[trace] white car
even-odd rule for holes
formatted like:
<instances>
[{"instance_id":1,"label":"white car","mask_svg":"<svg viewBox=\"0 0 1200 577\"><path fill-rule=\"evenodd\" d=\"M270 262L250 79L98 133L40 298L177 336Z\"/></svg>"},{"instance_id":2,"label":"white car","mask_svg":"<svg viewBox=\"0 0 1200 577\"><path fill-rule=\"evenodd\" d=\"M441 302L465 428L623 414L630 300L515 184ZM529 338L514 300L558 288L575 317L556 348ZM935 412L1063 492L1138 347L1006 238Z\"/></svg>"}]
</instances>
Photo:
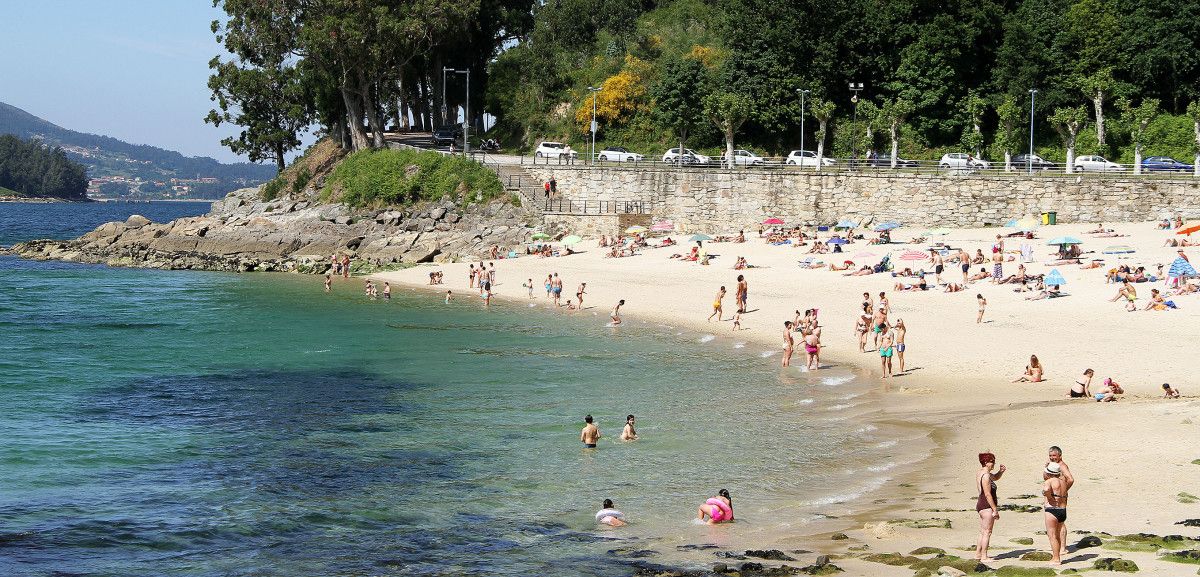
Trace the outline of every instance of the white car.
<instances>
[{"instance_id":1,"label":"white car","mask_svg":"<svg viewBox=\"0 0 1200 577\"><path fill-rule=\"evenodd\" d=\"M1101 156L1097 155L1086 155L1075 158L1074 163L1075 170L1079 172L1122 171L1125 169L1122 165L1112 162Z\"/></svg>"},{"instance_id":2,"label":"white car","mask_svg":"<svg viewBox=\"0 0 1200 577\"><path fill-rule=\"evenodd\" d=\"M569 146L559 142L543 141L537 147L535 151L535 156L541 158L576 159L578 155L575 151L571 150Z\"/></svg>"},{"instance_id":3,"label":"white car","mask_svg":"<svg viewBox=\"0 0 1200 577\"><path fill-rule=\"evenodd\" d=\"M943 169L973 170L986 169L990 168L990 163L982 159L976 158L967 153L947 153L939 160L939 167Z\"/></svg>"},{"instance_id":4,"label":"white car","mask_svg":"<svg viewBox=\"0 0 1200 577\"><path fill-rule=\"evenodd\" d=\"M813 151L792 150L788 155L783 164L805 167L818 167L817 154ZM829 166L835 164L836 160L828 157L821 157L820 166Z\"/></svg>"},{"instance_id":5,"label":"white car","mask_svg":"<svg viewBox=\"0 0 1200 577\"><path fill-rule=\"evenodd\" d=\"M682 163L687 164L699 164L706 165L712 162L710 157L697 153L691 149L684 148ZM665 163L676 163L680 156L679 148L671 148L663 155L662 160Z\"/></svg>"},{"instance_id":6,"label":"white car","mask_svg":"<svg viewBox=\"0 0 1200 577\"><path fill-rule=\"evenodd\" d=\"M639 162L644 160L644 155L632 152L623 147L607 147L597 152L597 157L599 161L622 162Z\"/></svg>"},{"instance_id":7,"label":"white car","mask_svg":"<svg viewBox=\"0 0 1200 577\"><path fill-rule=\"evenodd\" d=\"M733 160L735 166L752 166L765 164L766 160L762 157L750 151L742 149L735 149ZM729 162L723 153L721 160L723 165Z\"/></svg>"}]
</instances>

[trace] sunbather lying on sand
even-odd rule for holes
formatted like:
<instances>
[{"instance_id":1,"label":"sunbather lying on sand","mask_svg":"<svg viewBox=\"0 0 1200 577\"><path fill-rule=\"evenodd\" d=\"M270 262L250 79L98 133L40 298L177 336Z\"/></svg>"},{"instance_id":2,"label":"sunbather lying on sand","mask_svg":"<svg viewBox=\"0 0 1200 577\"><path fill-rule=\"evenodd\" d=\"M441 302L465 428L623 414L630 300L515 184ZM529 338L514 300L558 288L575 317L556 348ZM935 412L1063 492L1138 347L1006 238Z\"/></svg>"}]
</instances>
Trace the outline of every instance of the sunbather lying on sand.
<instances>
[{"instance_id":1,"label":"sunbather lying on sand","mask_svg":"<svg viewBox=\"0 0 1200 577\"><path fill-rule=\"evenodd\" d=\"M974 281L983 280L991 277L991 275L985 268L981 268L979 273L974 274L969 277L969 280Z\"/></svg>"},{"instance_id":2,"label":"sunbather lying on sand","mask_svg":"<svg viewBox=\"0 0 1200 577\"><path fill-rule=\"evenodd\" d=\"M842 276L864 276L868 275L873 274L873 269L869 266L865 265L858 270L850 273L846 273Z\"/></svg>"}]
</instances>

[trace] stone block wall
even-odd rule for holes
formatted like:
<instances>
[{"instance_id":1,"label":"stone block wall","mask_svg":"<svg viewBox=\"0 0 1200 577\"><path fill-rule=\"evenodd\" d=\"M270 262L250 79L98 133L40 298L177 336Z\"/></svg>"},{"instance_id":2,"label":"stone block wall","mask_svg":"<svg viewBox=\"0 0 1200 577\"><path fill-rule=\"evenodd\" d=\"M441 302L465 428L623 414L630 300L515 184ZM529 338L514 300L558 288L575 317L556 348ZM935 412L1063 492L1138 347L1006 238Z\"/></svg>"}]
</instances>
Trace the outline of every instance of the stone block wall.
<instances>
[{"instance_id":1,"label":"stone block wall","mask_svg":"<svg viewBox=\"0 0 1200 577\"><path fill-rule=\"evenodd\" d=\"M589 214L545 213L543 217L544 231L559 229L587 238L593 238L603 235L611 236L619 234L626 229L635 225L639 225L647 227L651 224L649 214Z\"/></svg>"},{"instance_id":2,"label":"stone block wall","mask_svg":"<svg viewBox=\"0 0 1200 577\"><path fill-rule=\"evenodd\" d=\"M859 174L802 172L791 170L686 170L651 168L552 166L526 167L538 179L556 178L560 194L573 200L641 200L648 204L653 219L668 218L684 231L726 231L755 227L767 217L779 217L789 223L830 224L841 218L895 220L911 226L972 226L1001 225L1013 217L1056 211L1060 222L1144 221L1180 214L1185 218L1200 218L1200 180L1191 177L1138 179L1127 177L1071 176L1047 177L960 175L924 175L883 172Z\"/></svg>"}]
</instances>

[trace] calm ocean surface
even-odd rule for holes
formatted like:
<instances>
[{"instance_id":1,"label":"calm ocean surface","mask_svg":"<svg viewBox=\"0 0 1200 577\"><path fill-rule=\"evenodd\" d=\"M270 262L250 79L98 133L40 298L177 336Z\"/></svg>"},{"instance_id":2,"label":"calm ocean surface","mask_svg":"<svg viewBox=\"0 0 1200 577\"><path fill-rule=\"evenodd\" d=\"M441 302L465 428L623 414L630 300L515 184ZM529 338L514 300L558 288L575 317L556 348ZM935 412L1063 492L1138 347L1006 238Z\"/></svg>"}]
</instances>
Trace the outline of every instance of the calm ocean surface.
<instances>
[{"instance_id":1,"label":"calm ocean surface","mask_svg":"<svg viewBox=\"0 0 1200 577\"><path fill-rule=\"evenodd\" d=\"M875 393L849 370L781 373L774 353L753 345L636 321L615 331L589 310L570 317L524 303L501 303L486 311L458 285L459 300L448 307L430 293L395 288L392 302L365 300L359 279L336 283L334 294L323 294L318 277L134 270L0 259L0 554L0 575L211 576L376 575L628 575L630 570L612 550L655 550L650 560L674 561L681 545L757 546L770 535L815 533L913 460L899 451L911 432L864 423ZM158 221L207 211L207 204L156 203L128 205L0 205L0 245L33 238L74 236L137 212ZM696 506L722 486L732 491L738 523L711 528L693 523ZM633 524L619 531L600 531L591 519L604 497L614 499ZM585 413L593 413L606 436L596 451L582 451L577 440ZM626 413L637 414L641 441L616 441ZM499 292L519 295L500 273Z\"/></svg>"}]
</instances>

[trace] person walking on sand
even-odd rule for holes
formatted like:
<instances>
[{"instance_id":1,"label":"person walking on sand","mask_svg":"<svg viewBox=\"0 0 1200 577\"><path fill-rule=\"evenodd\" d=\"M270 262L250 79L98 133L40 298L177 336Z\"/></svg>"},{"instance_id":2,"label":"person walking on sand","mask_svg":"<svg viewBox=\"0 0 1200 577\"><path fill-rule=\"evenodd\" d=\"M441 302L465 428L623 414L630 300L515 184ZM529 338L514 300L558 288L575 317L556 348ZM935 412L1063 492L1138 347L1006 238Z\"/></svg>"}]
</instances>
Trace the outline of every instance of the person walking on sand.
<instances>
[{"instance_id":1,"label":"person walking on sand","mask_svg":"<svg viewBox=\"0 0 1200 577\"><path fill-rule=\"evenodd\" d=\"M625 441L634 441L638 439L635 427L635 416L631 414L627 416L627 420L624 428L620 436L620 440Z\"/></svg>"},{"instance_id":2,"label":"person walking on sand","mask_svg":"<svg viewBox=\"0 0 1200 577\"><path fill-rule=\"evenodd\" d=\"M881 360L881 367L883 371L883 378L888 378L892 376L892 363L894 336L893 333L886 324L881 324L876 327L882 335L878 348Z\"/></svg>"},{"instance_id":3,"label":"person walking on sand","mask_svg":"<svg viewBox=\"0 0 1200 577\"><path fill-rule=\"evenodd\" d=\"M820 369L820 338L821 328L814 325L804 337L805 350L807 357L807 361L806 368L811 371Z\"/></svg>"},{"instance_id":4,"label":"person walking on sand","mask_svg":"<svg viewBox=\"0 0 1200 577\"><path fill-rule=\"evenodd\" d=\"M596 448L598 441L601 437L600 431L593 421L593 416L589 414L584 417L585 425L582 429L580 439L585 448Z\"/></svg>"},{"instance_id":5,"label":"person walking on sand","mask_svg":"<svg viewBox=\"0 0 1200 577\"><path fill-rule=\"evenodd\" d=\"M899 373L905 373L905 353L906 347L905 343L906 327L902 319L897 318L894 325L895 343L895 354L898 364Z\"/></svg>"},{"instance_id":6,"label":"person walking on sand","mask_svg":"<svg viewBox=\"0 0 1200 577\"><path fill-rule=\"evenodd\" d=\"M610 314L612 321L612 326L616 326L621 324L620 309L625 303L625 299L621 299L617 304L612 310Z\"/></svg>"},{"instance_id":7,"label":"person walking on sand","mask_svg":"<svg viewBox=\"0 0 1200 577\"><path fill-rule=\"evenodd\" d=\"M1061 565L1065 546L1068 493L1068 487L1062 476L1061 466L1057 463L1051 462L1044 469L1044 481L1042 494L1045 498L1044 507L1044 514L1046 530L1050 545L1053 565Z\"/></svg>"},{"instance_id":8,"label":"person walking on sand","mask_svg":"<svg viewBox=\"0 0 1200 577\"><path fill-rule=\"evenodd\" d=\"M552 298L553 292L553 274L549 274L545 282L546 296L548 298Z\"/></svg>"},{"instance_id":9,"label":"person walking on sand","mask_svg":"<svg viewBox=\"0 0 1200 577\"><path fill-rule=\"evenodd\" d=\"M997 283L1003 279L1003 258L1004 241L999 233L996 237L996 242L992 248L993 275L992 282Z\"/></svg>"},{"instance_id":10,"label":"person walking on sand","mask_svg":"<svg viewBox=\"0 0 1200 577\"><path fill-rule=\"evenodd\" d=\"M982 469L977 473L975 488L978 493L976 511L980 518L980 534L976 548L976 560L985 563L994 561L987 554L995 521L999 519L999 514L997 502L997 489L995 481L1002 477L1006 469L1002 464L994 473L996 457L991 452L985 452L977 455Z\"/></svg>"},{"instance_id":11,"label":"person walking on sand","mask_svg":"<svg viewBox=\"0 0 1200 577\"><path fill-rule=\"evenodd\" d=\"M938 250L934 249L930 249L931 260L935 270L935 283L939 285L943 284L941 273L944 271L944 263L943 258Z\"/></svg>"},{"instance_id":12,"label":"person walking on sand","mask_svg":"<svg viewBox=\"0 0 1200 577\"><path fill-rule=\"evenodd\" d=\"M746 305L748 298L748 284L743 275L738 275L737 280L738 283L735 295L738 307L737 312L742 314L746 313Z\"/></svg>"},{"instance_id":13,"label":"person walking on sand","mask_svg":"<svg viewBox=\"0 0 1200 577\"><path fill-rule=\"evenodd\" d=\"M784 324L785 330L784 334L782 364L783 367L789 367L791 358L793 354L794 340L792 332L793 322L791 321L785 321Z\"/></svg>"},{"instance_id":14,"label":"person walking on sand","mask_svg":"<svg viewBox=\"0 0 1200 577\"><path fill-rule=\"evenodd\" d=\"M887 297L886 292L882 291L879 294L879 310L885 315L890 313L890 302Z\"/></svg>"},{"instance_id":15,"label":"person walking on sand","mask_svg":"<svg viewBox=\"0 0 1200 577\"><path fill-rule=\"evenodd\" d=\"M958 257L962 274L962 284L965 286L969 281L969 271L972 259L968 253L963 248L959 248Z\"/></svg>"},{"instance_id":16,"label":"person walking on sand","mask_svg":"<svg viewBox=\"0 0 1200 577\"><path fill-rule=\"evenodd\" d=\"M712 307L713 307L713 311L706 321L711 322L712 316L717 316L719 322L722 321L722 316L723 312L722 305L723 299L726 293L726 289L725 286L721 286L716 294Z\"/></svg>"},{"instance_id":17,"label":"person walking on sand","mask_svg":"<svg viewBox=\"0 0 1200 577\"><path fill-rule=\"evenodd\" d=\"M476 272L474 264L469 264L469 288L475 288L476 276Z\"/></svg>"},{"instance_id":18,"label":"person walking on sand","mask_svg":"<svg viewBox=\"0 0 1200 577\"><path fill-rule=\"evenodd\" d=\"M733 320L732 330L737 331L742 329L741 324L741 313L735 313Z\"/></svg>"},{"instance_id":19,"label":"person walking on sand","mask_svg":"<svg viewBox=\"0 0 1200 577\"><path fill-rule=\"evenodd\" d=\"M531 278L527 280L526 286L528 290L528 296L531 301L534 297L533 290L534 292L534 286Z\"/></svg>"},{"instance_id":20,"label":"person walking on sand","mask_svg":"<svg viewBox=\"0 0 1200 577\"><path fill-rule=\"evenodd\" d=\"M577 305L580 310L583 308L584 294L586 294L586 283L581 283L577 289Z\"/></svg>"},{"instance_id":21,"label":"person walking on sand","mask_svg":"<svg viewBox=\"0 0 1200 577\"><path fill-rule=\"evenodd\" d=\"M330 293L331 291L332 278L330 274L326 274L324 282L324 293Z\"/></svg>"},{"instance_id":22,"label":"person walking on sand","mask_svg":"<svg viewBox=\"0 0 1200 577\"><path fill-rule=\"evenodd\" d=\"M562 282L557 273L553 273L552 278L552 296L555 307L559 307L562 289Z\"/></svg>"},{"instance_id":23,"label":"person walking on sand","mask_svg":"<svg viewBox=\"0 0 1200 577\"><path fill-rule=\"evenodd\" d=\"M977 320L977 324L983 323L982 321L987 303L987 301L981 294L977 294L978 311Z\"/></svg>"},{"instance_id":24,"label":"person walking on sand","mask_svg":"<svg viewBox=\"0 0 1200 577\"><path fill-rule=\"evenodd\" d=\"M874 345L878 351L880 347L880 341L883 334L887 327L887 312L883 307L879 307L875 311L872 321L872 325L874 334Z\"/></svg>"}]
</instances>

